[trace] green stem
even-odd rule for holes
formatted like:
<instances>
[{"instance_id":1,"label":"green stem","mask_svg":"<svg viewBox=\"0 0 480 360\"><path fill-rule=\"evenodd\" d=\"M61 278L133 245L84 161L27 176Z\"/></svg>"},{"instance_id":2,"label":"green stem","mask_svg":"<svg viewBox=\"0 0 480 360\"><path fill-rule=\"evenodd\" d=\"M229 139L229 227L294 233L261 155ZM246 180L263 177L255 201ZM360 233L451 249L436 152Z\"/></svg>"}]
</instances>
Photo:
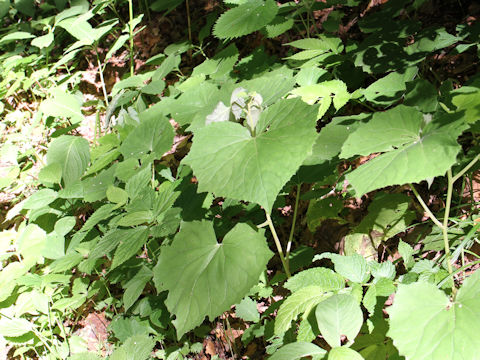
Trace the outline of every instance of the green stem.
<instances>
[{"instance_id":1,"label":"green stem","mask_svg":"<svg viewBox=\"0 0 480 360\"><path fill-rule=\"evenodd\" d=\"M425 211L430 218L439 228L443 230L443 225L435 216L428 207L419 194L413 185L414 184L409 184L409 185L416 197L418 201Z\"/></svg>"},{"instance_id":2,"label":"green stem","mask_svg":"<svg viewBox=\"0 0 480 360\"><path fill-rule=\"evenodd\" d=\"M192 37L191 26L190 9L189 4L189 0L186 0L186 8L187 20L188 38L191 45L192 43ZM191 59L192 56L192 52L191 47L188 51L188 54Z\"/></svg>"},{"instance_id":3,"label":"green stem","mask_svg":"<svg viewBox=\"0 0 480 360\"><path fill-rule=\"evenodd\" d=\"M277 234L270 216L268 212L265 209L265 212L268 224L273 237L276 245L277 249L279 255L286 274L289 279L291 276L289 269L288 263L286 262L282 247L279 239Z\"/></svg>"},{"instance_id":4,"label":"green stem","mask_svg":"<svg viewBox=\"0 0 480 360\"><path fill-rule=\"evenodd\" d=\"M289 267L289 261L291 246L293 239L294 231L296 223L298 209L300 194L301 185L299 184L298 183L297 187L293 217L290 234L289 237L286 249L286 254L285 254L287 266Z\"/></svg>"},{"instance_id":5,"label":"green stem","mask_svg":"<svg viewBox=\"0 0 480 360\"><path fill-rule=\"evenodd\" d=\"M453 274L451 262L450 249L448 235L448 226L451 203L453 188L453 183L452 172L450 168L447 172L447 178L448 182L447 189L447 196L444 215L442 232L443 236L445 252L445 259L447 263L447 267L449 274ZM452 288L452 293L455 293L455 286L453 283Z\"/></svg>"},{"instance_id":6,"label":"green stem","mask_svg":"<svg viewBox=\"0 0 480 360\"><path fill-rule=\"evenodd\" d=\"M133 53L134 49L133 28L133 0L128 0L129 8L129 27L130 47L130 73L132 77L134 74L134 59Z\"/></svg>"},{"instance_id":7,"label":"green stem","mask_svg":"<svg viewBox=\"0 0 480 360\"><path fill-rule=\"evenodd\" d=\"M472 267L478 264L480 264L480 260L476 260L478 261L471 262L459 268L452 272L452 274L447 275L444 279L437 284L438 289L439 288L443 286L448 280L450 278L459 273L464 271L465 270L470 267Z\"/></svg>"},{"instance_id":8,"label":"green stem","mask_svg":"<svg viewBox=\"0 0 480 360\"><path fill-rule=\"evenodd\" d=\"M103 74L103 69L99 56L98 51L97 54L97 61L99 69L99 73L101 82L102 90L104 97L107 108L109 104L107 90L106 92L106 87Z\"/></svg>"},{"instance_id":9,"label":"green stem","mask_svg":"<svg viewBox=\"0 0 480 360\"><path fill-rule=\"evenodd\" d=\"M457 180L467 172L480 158L480 154L479 154L468 164L456 175L452 178L453 183L454 182Z\"/></svg>"}]
</instances>

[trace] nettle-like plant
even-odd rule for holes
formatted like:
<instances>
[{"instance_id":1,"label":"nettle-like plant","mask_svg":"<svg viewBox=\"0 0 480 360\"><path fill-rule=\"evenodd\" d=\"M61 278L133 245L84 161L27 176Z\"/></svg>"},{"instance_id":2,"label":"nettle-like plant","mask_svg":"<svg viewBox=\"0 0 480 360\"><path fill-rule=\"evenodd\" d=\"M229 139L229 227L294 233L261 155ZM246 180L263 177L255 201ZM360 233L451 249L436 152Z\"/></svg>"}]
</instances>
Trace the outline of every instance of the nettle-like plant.
<instances>
[{"instance_id":1,"label":"nettle-like plant","mask_svg":"<svg viewBox=\"0 0 480 360\"><path fill-rule=\"evenodd\" d=\"M286 42L290 52L283 63L260 52L241 58L235 43L223 43L215 55L194 68L187 78L179 70L183 54L190 56L191 45L177 44L166 49L157 68L125 77L108 94L103 86L106 115L105 134L90 143L80 136L57 135L48 147L45 163L37 177L41 189L9 211L8 220L22 213L29 220L16 231L2 232L0 287L0 333L16 346L19 357L31 350L56 358L81 358L86 347L62 317L73 317L91 307L113 318L108 330L122 343L110 357L147 359L158 341L166 345L186 341L201 330L206 318L211 321L231 310L249 324L242 337L244 344L263 336L270 359L440 359L475 359L478 342L474 336L480 304L478 271L459 283L458 276L473 264L453 265L475 241L477 228L473 217L462 221L452 216L456 182L478 168L477 128L480 87L476 78L455 91L449 82L434 84L427 80L428 55L462 41L465 48L475 46L473 29L459 27L455 36L442 28L422 29L420 23L402 17L407 8L391 3L358 22L364 40L345 44L335 33L347 8L357 5L354 0L278 5L271 0L228 2L232 7L217 19L212 33L220 39L233 39L259 30L271 38L293 28L298 16L307 26L307 38ZM343 255L326 251L315 255L312 248L300 246L304 230L314 232L329 218L345 225L344 200L369 195L368 214L345 235ZM107 3L79 15L73 5L44 24L62 27L78 40L67 53L95 44L115 26L113 20L95 29L88 22ZM65 87L57 87L40 106L43 118L68 118L73 127L83 119L80 100ZM395 254L386 241L406 231L416 217L415 208L420 209L436 226L424 237L425 250L442 250L443 255L435 260L419 257L419 249L400 239ZM420 183L445 185L445 207L435 215L419 191ZM310 38L312 10L340 4L318 35ZM110 55L126 44L132 57L133 30L142 19L130 13L130 21L120 32ZM282 220L276 210L284 206L290 192L293 211L291 227L285 239L277 229ZM199 349L191 343L156 353L159 358L180 358ZM179 72L181 80L167 86L165 78ZM259 314L257 300L266 298L267 310ZM388 259L377 256L381 247L392 253ZM158 10L180 5L174 0L167 6L151 4ZM385 17L396 19L382 32ZM299 222L302 201L309 209ZM83 42L79 32L92 32ZM282 270L276 268L275 255L279 258ZM274 292L285 295L279 302Z\"/></svg>"}]
</instances>

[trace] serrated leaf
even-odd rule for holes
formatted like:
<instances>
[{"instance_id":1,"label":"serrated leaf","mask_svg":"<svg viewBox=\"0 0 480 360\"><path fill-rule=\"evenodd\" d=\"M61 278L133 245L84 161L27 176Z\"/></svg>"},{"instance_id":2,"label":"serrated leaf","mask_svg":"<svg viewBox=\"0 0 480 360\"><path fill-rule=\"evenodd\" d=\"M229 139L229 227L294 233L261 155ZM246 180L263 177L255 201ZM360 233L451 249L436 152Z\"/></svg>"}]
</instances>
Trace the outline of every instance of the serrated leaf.
<instances>
[{"instance_id":1,"label":"serrated leaf","mask_svg":"<svg viewBox=\"0 0 480 360\"><path fill-rule=\"evenodd\" d=\"M406 269L410 269L414 265L415 261L413 257L414 249L408 244L407 243L400 240L398 246L398 251L401 256L402 256L404 263L404 265Z\"/></svg>"},{"instance_id":2,"label":"serrated leaf","mask_svg":"<svg viewBox=\"0 0 480 360\"><path fill-rule=\"evenodd\" d=\"M237 317L239 317L245 321L258 322L260 318L260 315L257 308L257 303L249 297L245 297L240 303L236 305L235 309L235 313Z\"/></svg>"},{"instance_id":3,"label":"serrated leaf","mask_svg":"<svg viewBox=\"0 0 480 360\"><path fill-rule=\"evenodd\" d=\"M148 238L149 233L149 229L146 227L139 227L134 229L138 232L138 235L127 238L119 239L118 246L114 254L112 262L111 269L113 269L128 260L138 252L146 242Z\"/></svg>"},{"instance_id":4,"label":"serrated leaf","mask_svg":"<svg viewBox=\"0 0 480 360\"><path fill-rule=\"evenodd\" d=\"M120 219L117 224L119 226L126 226L124 227L136 226L142 224L151 222L153 219L153 213L149 210L143 210L141 211L136 211L125 215L121 218Z\"/></svg>"},{"instance_id":5,"label":"serrated leaf","mask_svg":"<svg viewBox=\"0 0 480 360\"><path fill-rule=\"evenodd\" d=\"M356 254L349 256L345 256L332 253L323 253L314 257L313 261L319 260L325 258L332 259L330 260L334 263L335 271L347 279L360 284L366 283L370 279L370 274L368 271L368 265L365 259L360 255Z\"/></svg>"},{"instance_id":6,"label":"serrated leaf","mask_svg":"<svg viewBox=\"0 0 480 360\"><path fill-rule=\"evenodd\" d=\"M477 271L466 280L458 292L455 301L451 302L447 296L433 284L422 282L405 285L400 285L395 297L393 305L387 310L390 316L390 329L387 335L391 337L400 354L409 359L415 359L434 360L443 358L453 360L473 359L477 357L477 350L480 345L480 340L477 335L480 331L480 272Z\"/></svg>"},{"instance_id":7,"label":"serrated leaf","mask_svg":"<svg viewBox=\"0 0 480 360\"><path fill-rule=\"evenodd\" d=\"M19 318L14 318L8 319L3 316L0 322L0 335L7 337L17 337L25 334L31 331L33 326L30 322L25 319Z\"/></svg>"},{"instance_id":8,"label":"serrated leaf","mask_svg":"<svg viewBox=\"0 0 480 360\"><path fill-rule=\"evenodd\" d=\"M177 330L178 339L188 331L201 324L206 315L211 321L232 305L240 301L248 292L252 286L257 284L259 277L272 255L266 243L263 233L254 230L248 225L239 223L225 236L221 244L217 243L212 222L185 222L170 246L163 247L157 264L154 270L154 280L158 291L168 290L168 296L165 303L170 312L177 317L173 322Z\"/></svg>"},{"instance_id":9,"label":"serrated leaf","mask_svg":"<svg viewBox=\"0 0 480 360\"><path fill-rule=\"evenodd\" d=\"M288 279L284 286L286 288L292 292L296 292L302 288L309 286L317 286L323 289L324 292L342 290L345 286L345 282L344 278L340 275L334 272L330 269L318 267L316 268L308 269L301 272Z\"/></svg>"},{"instance_id":10,"label":"serrated leaf","mask_svg":"<svg viewBox=\"0 0 480 360\"><path fill-rule=\"evenodd\" d=\"M341 335L347 336L348 344L352 343L359 332L363 322L363 315L359 304L355 298L349 294L336 294L317 305L315 313L317 320L317 324L320 331L325 340L331 347L341 346Z\"/></svg>"},{"instance_id":11,"label":"serrated leaf","mask_svg":"<svg viewBox=\"0 0 480 360\"><path fill-rule=\"evenodd\" d=\"M320 105L317 117L319 119L326 113L333 101L335 109L338 110L346 104L350 98L350 94L348 93L346 84L339 80L331 80L316 84L304 86L297 88L292 91L292 94L299 96L309 105L319 102Z\"/></svg>"},{"instance_id":12,"label":"serrated leaf","mask_svg":"<svg viewBox=\"0 0 480 360\"><path fill-rule=\"evenodd\" d=\"M316 286L307 286L290 295L282 304L279 309L275 322L274 332L276 335L280 335L287 331L291 326L291 322L297 319L298 316L303 313L307 313L316 305L330 297L333 294L324 292L322 287Z\"/></svg>"},{"instance_id":13,"label":"serrated leaf","mask_svg":"<svg viewBox=\"0 0 480 360\"><path fill-rule=\"evenodd\" d=\"M88 165L90 158L89 145L87 140L81 137L63 135L52 141L47 152L47 164L50 165L56 163L60 165L62 170L62 177L66 187L80 179Z\"/></svg>"},{"instance_id":14,"label":"serrated leaf","mask_svg":"<svg viewBox=\"0 0 480 360\"><path fill-rule=\"evenodd\" d=\"M303 358L309 356L313 356L319 358L327 353L325 350L311 343L305 342L295 342L286 345L277 350L268 360L295 360Z\"/></svg>"},{"instance_id":15,"label":"serrated leaf","mask_svg":"<svg viewBox=\"0 0 480 360\"><path fill-rule=\"evenodd\" d=\"M258 203L270 212L277 196L284 185L294 174L310 151L316 138L315 123L316 107L310 107L298 99L280 101L262 113L257 128L257 134L252 136L248 129L237 123L228 122L214 123L197 131L190 152L183 162L191 166L199 183L199 192L210 191L217 196L221 196ZM268 125L269 130L264 132Z\"/></svg>"},{"instance_id":16,"label":"serrated leaf","mask_svg":"<svg viewBox=\"0 0 480 360\"><path fill-rule=\"evenodd\" d=\"M125 190L118 187L113 186L109 186L106 192L107 199L111 202L122 205L126 203L128 200L128 194Z\"/></svg>"},{"instance_id":17,"label":"serrated leaf","mask_svg":"<svg viewBox=\"0 0 480 360\"><path fill-rule=\"evenodd\" d=\"M340 347L335 347L330 350L328 354L328 360L362 360L364 359L359 353L352 349L344 346Z\"/></svg>"},{"instance_id":18,"label":"serrated leaf","mask_svg":"<svg viewBox=\"0 0 480 360\"><path fill-rule=\"evenodd\" d=\"M221 39L230 39L246 35L255 31L259 30L273 20L278 11L278 5L272 0L250 0L234 8L229 10L220 16L214 27L213 34Z\"/></svg>"},{"instance_id":19,"label":"serrated leaf","mask_svg":"<svg viewBox=\"0 0 480 360\"><path fill-rule=\"evenodd\" d=\"M123 295L123 304L126 312L135 302L140 296L147 282L153 277L153 273L150 269L143 265L140 270L126 283L124 287L125 291Z\"/></svg>"},{"instance_id":20,"label":"serrated leaf","mask_svg":"<svg viewBox=\"0 0 480 360\"><path fill-rule=\"evenodd\" d=\"M119 347L115 350L109 358L111 360L145 360L151 358L151 354L156 343L156 341L147 335L135 335L129 338Z\"/></svg>"},{"instance_id":21,"label":"serrated leaf","mask_svg":"<svg viewBox=\"0 0 480 360\"><path fill-rule=\"evenodd\" d=\"M375 113L371 121L365 124L361 124L353 134L349 136L342 149L341 157L347 158L356 154L365 155L376 152L387 151L354 170L345 177L355 189L358 197L370 191L387 186L409 183L415 183L430 178L443 175L456 161L457 154L460 149L457 139L466 126L461 118L445 115L439 118L435 118L423 127L423 116L415 109L401 105L395 108L382 113Z\"/></svg>"},{"instance_id":22,"label":"serrated leaf","mask_svg":"<svg viewBox=\"0 0 480 360\"><path fill-rule=\"evenodd\" d=\"M125 158L133 157L138 158L150 153L154 154L156 159L160 159L164 153L170 150L173 143L174 131L169 121L165 118L161 117L162 118L154 118L142 121L135 129L131 131L120 147L120 151Z\"/></svg>"}]
</instances>

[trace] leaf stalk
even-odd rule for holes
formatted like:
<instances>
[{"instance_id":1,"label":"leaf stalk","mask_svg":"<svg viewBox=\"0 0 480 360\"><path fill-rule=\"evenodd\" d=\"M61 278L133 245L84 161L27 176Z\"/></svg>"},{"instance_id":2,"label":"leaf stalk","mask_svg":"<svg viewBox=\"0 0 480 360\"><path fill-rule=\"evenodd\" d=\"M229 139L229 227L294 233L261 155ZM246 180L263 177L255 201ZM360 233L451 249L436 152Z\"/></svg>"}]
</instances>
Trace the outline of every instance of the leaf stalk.
<instances>
[{"instance_id":1,"label":"leaf stalk","mask_svg":"<svg viewBox=\"0 0 480 360\"><path fill-rule=\"evenodd\" d=\"M269 213L265 210L266 217L267 221L268 224L276 245L278 254L279 254L283 267L288 278L292 277L291 276L288 263L287 262L284 255L281 243L275 229Z\"/></svg>"}]
</instances>

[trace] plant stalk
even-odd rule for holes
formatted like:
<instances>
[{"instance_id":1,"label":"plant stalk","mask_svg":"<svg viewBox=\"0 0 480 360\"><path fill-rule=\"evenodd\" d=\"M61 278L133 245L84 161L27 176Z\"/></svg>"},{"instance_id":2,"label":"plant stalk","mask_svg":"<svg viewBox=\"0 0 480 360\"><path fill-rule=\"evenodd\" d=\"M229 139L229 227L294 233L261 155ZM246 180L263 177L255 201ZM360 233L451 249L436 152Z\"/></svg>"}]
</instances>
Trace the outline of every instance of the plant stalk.
<instances>
[{"instance_id":1,"label":"plant stalk","mask_svg":"<svg viewBox=\"0 0 480 360\"><path fill-rule=\"evenodd\" d=\"M128 0L129 8L129 27L130 47L130 73L132 77L134 74L134 59L133 52L134 48L133 29L133 0Z\"/></svg>"},{"instance_id":2,"label":"plant stalk","mask_svg":"<svg viewBox=\"0 0 480 360\"><path fill-rule=\"evenodd\" d=\"M447 178L448 182L447 189L447 196L442 231L444 243L445 253L445 260L447 263L447 267L449 274L453 274L451 262L450 249L448 235L448 225L451 203L453 188L453 183L452 172L450 168L447 172ZM452 285L452 294L455 295L456 293L456 288L454 282Z\"/></svg>"},{"instance_id":3,"label":"plant stalk","mask_svg":"<svg viewBox=\"0 0 480 360\"><path fill-rule=\"evenodd\" d=\"M412 190L416 197L418 201L425 211L429 217L439 228L443 230L443 225L435 216L428 207L426 203L423 200L413 185L414 184L409 184L409 186Z\"/></svg>"},{"instance_id":4,"label":"plant stalk","mask_svg":"<svg viewBox=\"0 0 480 360\"><path fill-rule=\"evenodd\" d=\"M301 185L299 184L298 183L297 187L293 217L290 234L289 235L288 244L287 242L286 252L285 256L287 265L289 268L289 259L292 241L293 241L293 237L296 223L298 209L300 194Z\"/></svg>"},{"instance_id":5,"label":"plant stalk","mask_svg":"<svg viewBox=\"0 0 480 360\"><path fill-rule=\"evenodd\" d=\"M268 212L265 209L265 212L268 224L273 237L276 245L277 249L279 255L286 274L289 279L291 276L288 264L283 253L283 251L279 238L277 234L270 216Z\"/></svg>"}]
</instances>

